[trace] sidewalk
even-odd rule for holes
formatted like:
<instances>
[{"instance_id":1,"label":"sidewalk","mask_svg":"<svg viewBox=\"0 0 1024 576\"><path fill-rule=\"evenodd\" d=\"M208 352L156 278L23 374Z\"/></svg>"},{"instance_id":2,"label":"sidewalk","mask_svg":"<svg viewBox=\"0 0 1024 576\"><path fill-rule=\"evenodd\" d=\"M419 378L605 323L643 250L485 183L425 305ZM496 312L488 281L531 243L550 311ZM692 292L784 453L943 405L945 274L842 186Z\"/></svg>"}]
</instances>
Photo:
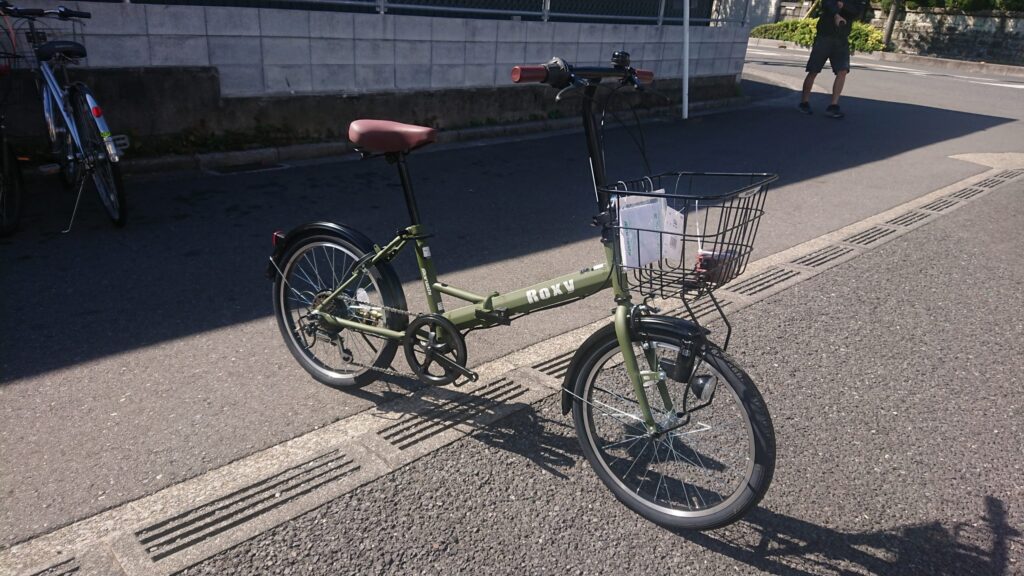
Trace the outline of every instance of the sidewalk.
<instances>
[{"instance_id":1,"label":"sidewalk","mask_svg":"<svg viewBox=\"0 0 1024 576\"><path fill-rule=\"evenodd\" d=\"M948 59L936 57L904 54L887 52L855 53L853 58L864 58L887 62L901 62L965 72L982 73L1019 78L1024 78L1024 66L1020 66ZM792 49L809 53L810 49L793 42L769 39L751 38L748 47L764 47Z\"/></svg>"}]
</instances>

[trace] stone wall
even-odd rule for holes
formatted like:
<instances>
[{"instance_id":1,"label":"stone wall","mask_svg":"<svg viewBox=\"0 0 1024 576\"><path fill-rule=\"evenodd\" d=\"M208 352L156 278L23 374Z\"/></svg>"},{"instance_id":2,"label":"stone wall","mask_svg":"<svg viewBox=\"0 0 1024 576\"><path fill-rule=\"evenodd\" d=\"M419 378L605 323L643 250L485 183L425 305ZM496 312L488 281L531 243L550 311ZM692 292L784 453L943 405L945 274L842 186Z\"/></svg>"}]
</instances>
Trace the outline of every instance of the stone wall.
<instances>
[{"instance_id":1,"label":"stone wall","mask_svg":"<svg viewBox=\"0 0 1024 576\"><path fill-rule=\"evenodd\" d=\"M1024 14L1006 14L986 16L948 13L940 10L908 11L903 20L898 22L893 34L893 41L897 51L905 53L935 56L947 58L1019 65L1024 65ZM879 27L884 27L884 15L879 9L876 13L881 18L872 22Z\"/></svg>"}]
</instances>

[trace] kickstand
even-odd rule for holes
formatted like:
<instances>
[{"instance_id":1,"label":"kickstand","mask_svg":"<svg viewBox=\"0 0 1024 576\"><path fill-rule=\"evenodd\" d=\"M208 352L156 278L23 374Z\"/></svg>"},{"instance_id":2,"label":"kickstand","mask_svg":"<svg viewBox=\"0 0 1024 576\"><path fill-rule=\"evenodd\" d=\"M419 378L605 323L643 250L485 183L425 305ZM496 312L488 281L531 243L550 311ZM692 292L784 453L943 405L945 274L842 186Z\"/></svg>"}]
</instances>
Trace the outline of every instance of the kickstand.
<instances>
[{"instance_id":1,"label":"kickstand","mask_svg":"<svg viewBox=\"0 0 1024 576\"><path fill-rule=\"evenodd\" d=\"M78 190L76 196L76 200L74 205L73 212L66 228L60 232L63 234L69 233L72 227L74 220L76 216L82 192L83 192L85 181L85 177L80 177L78 180Z\"/></svg>"}]
</instances>

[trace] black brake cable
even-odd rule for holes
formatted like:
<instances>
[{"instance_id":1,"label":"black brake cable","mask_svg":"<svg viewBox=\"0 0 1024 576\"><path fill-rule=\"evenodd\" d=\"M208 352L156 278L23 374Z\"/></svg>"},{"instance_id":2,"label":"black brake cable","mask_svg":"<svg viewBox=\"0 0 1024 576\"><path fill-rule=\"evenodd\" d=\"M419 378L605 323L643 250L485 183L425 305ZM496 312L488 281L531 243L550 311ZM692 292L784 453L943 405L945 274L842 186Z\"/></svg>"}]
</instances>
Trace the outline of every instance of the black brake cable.
<instances>
[{"instance_id":1,"label":"black brake cable","mask_svg":"<svg viewBox=\"0 0 1024 576\"><path fill-rule=\"evenodd\" d=\"M604 131L606 126L605 117L610 113L611 117L622 127L633 142L641 156L644 166L646 176L650 176L652 171L647 154L646 144L638 113L635 105L630 104L630 109L634 117L634 125L639 135L639 141L631 128L618 114L614 109L609 110L611 100L618 92L623 87L628 84L621 83L614 88L607 88L611 91L605 99L605 103L602 107L602 112L600 129L602 140Z\"/></svg>"}]
</instances>

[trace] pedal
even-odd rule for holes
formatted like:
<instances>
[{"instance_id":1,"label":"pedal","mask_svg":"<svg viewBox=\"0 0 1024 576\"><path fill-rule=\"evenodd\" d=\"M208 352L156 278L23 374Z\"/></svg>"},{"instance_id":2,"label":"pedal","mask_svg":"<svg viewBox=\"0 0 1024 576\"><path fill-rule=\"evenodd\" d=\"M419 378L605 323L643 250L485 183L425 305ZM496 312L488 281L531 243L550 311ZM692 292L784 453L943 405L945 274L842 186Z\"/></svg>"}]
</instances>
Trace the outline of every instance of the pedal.
<instances>
[{"instance_id":1,"label":"pedal","mask_svg":"<svg viewBox=\"0 0 1024 576\"><path fill-rule=\"evenodd\" d=\"M58 174L60 171L60 165L56 163L51 163L38 166L38 171L42 174L47 176L52 175Z\"/></svg>"},{"instance_id":2,"label":"pedal","mask_svg":"<svg viewBox=\"0 0 1024 576\"><path fill-rule=\"evenodd\" d=\"M127 150L130 146L130 141L129 136L122 134L111 135L111 139L117 147L119 151Z\"/></svg>"}]
</instances>

